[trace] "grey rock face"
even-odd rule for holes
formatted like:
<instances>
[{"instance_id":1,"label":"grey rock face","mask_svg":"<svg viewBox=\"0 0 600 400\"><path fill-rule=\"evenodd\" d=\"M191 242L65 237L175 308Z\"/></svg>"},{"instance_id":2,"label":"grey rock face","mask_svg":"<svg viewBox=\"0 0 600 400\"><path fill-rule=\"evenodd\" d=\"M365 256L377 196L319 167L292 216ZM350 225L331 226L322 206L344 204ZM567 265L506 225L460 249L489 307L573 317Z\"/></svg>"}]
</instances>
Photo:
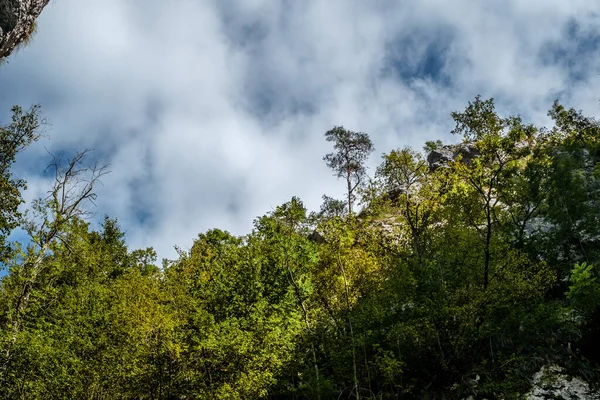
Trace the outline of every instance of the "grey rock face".
<instances>
[{"instance_id":1,"label":"grey rock face","mask_svg":"<svg viewBox=\"0 0 600 400\"><path fill-rule=\"evenodd\" d=\"M570 377L564 374L561 368L555 365L543 367L533 378L533 387L529 393L524 397L528 400L543 400L547 399L568 400L599 400L600 396L598 392L593 391L586 382L576 377Z\"/></svg>"},{"instance_id":2,"label":"grey rock face","mask_svg":"<svg viewBox=\"0 0 600 400\"><path fill-rule=\"evenodd\" d=\"M326 241L322 234L316 230L314 230L309 234L308 239L316 243L321 244L325 243Z\"/></svg>"},{"instance_id":3,"label":"grey rock face","mask_svg":"<svg viewBox=\"0 0 600 400\"><path fill-rule=\"evenodd\" d=\"M0 60L9 56L17 46L27 39L31 35L34 22L41 13L44 7L48 4L49 0L0 0Z\"/></svg>"},{"instance_id":4,"label":"grey rock face","mask_svg":"<svg viewBox=\"0 0 600 400\"><path fill-rule=\"evenodd\" d=\"M527 238L537 233L547 234L557 227L551 222L542 217L534 217L529 220L526 225L524 231Z\"/></svg>"},{"instance_id":5,"label":"grey rock face","mask_svg":"<svg viewBox=\"0 0 600 400\"><path fill-rule=\"evenodd\" d=\"M4 0L0 2L0 26L1 32L10 32L15 28L18 21L19 0Z\"/></svg>"},{"instance_id":6,"label":"grey rock face","mask_svg":"<svg viewBox=\"0 0 600 400\"><path fill-rule=\"evenodd\" d=\"M451 146L444 146L430 152L427 156L427 161L429 165L430 170L434 170L441 167L446 165L454 159L454 153Z\"/></svg>"},{"instance_id":7,"label":"grey rock face","mask_svg":"<svg viewBox=\"0 0 600 400\"><path fill-rule=\"evenodd\" d=\"M401 188L393 188L395 189L391 189L384 194L384 199L388 200L392 202L392 204L396 203L400 197L405 191Z\"/></svg>"},{"instance_id":8,"label":"grey rock face","mask_svg":"<svg viewBox=\"0 0 600 400\"><path fill-rule=\"evenodd\" d=\"M470 164L474 159L480 155L480 153L474 145L469 143L463 143L461 144L443 146L430 152L427 157L427 161L429 165L430 170L433 171L441 167L445 167L451 162L456 160L461 155L461 161L466 164Z\"/></svg>"},{"instance_id":9,"label":"grey rock face","mask_svg":"<svg viewBox=\"0 0 600 400\"><path fill-rule=\"evenodd\" d=\"M378 220L373 222L373 228L390 244L394 246L409 246L409 239L406 235L405 228L401 222L397 221L397 216L390 215Z\"/></svg>"}]
</instances>

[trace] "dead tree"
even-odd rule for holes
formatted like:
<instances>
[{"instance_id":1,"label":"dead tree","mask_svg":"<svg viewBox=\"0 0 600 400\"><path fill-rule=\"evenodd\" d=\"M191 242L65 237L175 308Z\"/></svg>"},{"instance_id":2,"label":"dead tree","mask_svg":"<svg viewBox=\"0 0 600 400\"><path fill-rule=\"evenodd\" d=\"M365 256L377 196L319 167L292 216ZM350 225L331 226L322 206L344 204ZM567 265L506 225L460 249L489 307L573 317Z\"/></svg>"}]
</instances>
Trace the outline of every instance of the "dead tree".
<instances>
[{"instance_id":1,"label":"dead tree","mask_svg":"<svg viewBox=\"0 0 600 400\"><path fill-rule=\"evenodd\" d=\"M52 161L46 170L54 170L54 183L46 198L34 201L31 212L27 213L27 222L23 225L30 238L30 243L25 254L20 262L18 294L11 304L9 321L12 334L11 338L13 343L17 340L24 314L27 310L32 292L36 285L38 278L44 267L44 261L50 254L51 245L57 241L65 241L63 236L67 225L75 219L82 219L90 217L93 213L85 207L90 204L94 206L97 196L94 190L95 186L101 183L100 178L108 173L108 165L101 166L84 164L85 159L91 150L86 150L76 154L73 158L63 162L61 158L52 157ZM12 349L9 345L6 351L3 366L7 364L10 359ZM1 367L0 376L5 371Z\"/></svg>"}]
</instances>

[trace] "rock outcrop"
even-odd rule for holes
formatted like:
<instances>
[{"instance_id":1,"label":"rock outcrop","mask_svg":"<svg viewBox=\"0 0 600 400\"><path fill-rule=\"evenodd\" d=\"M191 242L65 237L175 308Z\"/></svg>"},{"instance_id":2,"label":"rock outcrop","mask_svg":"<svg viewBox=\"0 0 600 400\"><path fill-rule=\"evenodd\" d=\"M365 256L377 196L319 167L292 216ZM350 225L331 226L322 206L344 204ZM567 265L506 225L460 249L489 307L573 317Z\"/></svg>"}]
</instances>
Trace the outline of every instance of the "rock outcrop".
<instances>
[{"instance_id":1,"label":"rock outcrop","mask_svg":"<svg viewBox=\"0 0 600 400\"><path fill-rule=\"evenodd\" d=\"M315 229L308 235L308 239L318 244L322 244L326 242L325 237L319 232Z\"/></svg>"},{"instance_id":2,"label":"rock outcrop","mask_svg":"<svg viewBox=\"0 0 600 400\"><path fill-rule=\"evenodd\" d=\"M554 365L545 367L533 376L533 387L529 393L524 397L528 400L543 400L547 399L568 400L600 400L600 394L592 389L589 384L579 378L567 376L560 367Z\"/></svg>"},{"instance_id":3,"label":"rock outcrop","mask_svg":"<svg viewBox=\"0 0 600 400\"><path fill-rule=\"evenodd\" d=\"M428 154L427 159L430 170L433 171L441 167L447 166L451 162L456 160L461 155L461 161L469 165L474 159L480 155L479 151L473 144L467 143L461 143L463 144L451 145L446 145L433 150Z\"/></svg>"},{"instance_id":4,"label":"rock outcrop","mask_svg":"<svg viewBox=\"0 0 600 400\"><path fill-rule=\"evenodd\" d=\"M49 0L0 0L0 60L5 59L14 51L16 47L29 39L34 30L36 20L44 8L49 2Z\"/></svg>"}]
</instances>

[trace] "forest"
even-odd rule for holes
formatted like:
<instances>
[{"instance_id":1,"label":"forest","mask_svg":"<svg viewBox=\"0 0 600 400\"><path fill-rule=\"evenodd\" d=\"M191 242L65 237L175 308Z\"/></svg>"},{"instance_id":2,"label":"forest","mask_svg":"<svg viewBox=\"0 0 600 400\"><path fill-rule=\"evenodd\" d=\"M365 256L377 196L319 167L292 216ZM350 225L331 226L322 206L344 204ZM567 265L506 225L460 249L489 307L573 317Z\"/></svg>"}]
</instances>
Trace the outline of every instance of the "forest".
<instances>
[{"instance_id":1,"label":"forest","mask_svg":"<svg viewBox=\"0 0 600 400\"><path fill-rule=\"evenodd\" d=\"M87 150L63 159L51 159L49 170L55 178L46 196L22 208L26 183L11 171L17 156L40 137L43 118L41 108L12 108L12 118L0 127L0 260L6 274L0 282L0 399L518 399L530 390L534 373L552 364L591 383L598 381L600 350L595 344L600 332L600 123L555 101L550 110L552 127L537 127L516 116L499 116L493 100L477 97L461 111L453 113L455 143L426 142L422 150L401 147L382 154L380 165L370 177L365 163L375 150L368 134L336 126L324 134L332 149L323 160L348 191L344 199L324 196L320 210L308 210L297 196L254 220L252 232L239 237L217 228L199 234L190 249L177 248L178 259L158 261L154 249L130 249L118 221L107 215L98 231L91 228L97 186L108 171L101 165L89 165ZM8 236L17 228L27 233L28 240L17 242Z\"/></svg>"}]
</instances>

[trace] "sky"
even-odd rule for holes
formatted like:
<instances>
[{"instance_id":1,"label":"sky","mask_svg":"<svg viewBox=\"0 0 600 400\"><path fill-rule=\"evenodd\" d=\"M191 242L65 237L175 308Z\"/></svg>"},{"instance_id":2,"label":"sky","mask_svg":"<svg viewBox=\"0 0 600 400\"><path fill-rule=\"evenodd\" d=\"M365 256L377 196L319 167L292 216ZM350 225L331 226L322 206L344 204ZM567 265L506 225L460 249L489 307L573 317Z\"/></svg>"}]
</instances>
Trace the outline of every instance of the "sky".
<instances>
[{"instance_id":1,"label":"sky","mask_svg":"<svg viewBox=\"0 0 600 400\"><path fill-rule=\"evenodd\" d=\"M547 111L555 99L590 116L600 116L600 7L596 0L488 0L434 0L404 1L372 0L51 0L41 15L33 42L0 66L0 123L8 122L10 106L40 104L45 117L51 122L46 137L22 153L13 171L28 180L27 201L44 195L52 184L42 172L49 161L48 152L67 155L92 147L96 161L110 165L111 173L101 179L92 226L97 226L105 214L118 219L132 248L155 247L160 257L175 258L174 244L187 250L199 233L216 227L240 236L251 231L253 220L298 195L309 210L319 210L322 194L342 198L345 184L334 177L321 158L332 149L323 134L336 125L369 134L376 148L369 161L371 176L384 153L407 145L420 150L426 140L460 141L449 133L454 125L449 113L462 110L477 95L494 98L501 115L520 115L528 122L549 126Z\"/></svg>"}]
</instances>

